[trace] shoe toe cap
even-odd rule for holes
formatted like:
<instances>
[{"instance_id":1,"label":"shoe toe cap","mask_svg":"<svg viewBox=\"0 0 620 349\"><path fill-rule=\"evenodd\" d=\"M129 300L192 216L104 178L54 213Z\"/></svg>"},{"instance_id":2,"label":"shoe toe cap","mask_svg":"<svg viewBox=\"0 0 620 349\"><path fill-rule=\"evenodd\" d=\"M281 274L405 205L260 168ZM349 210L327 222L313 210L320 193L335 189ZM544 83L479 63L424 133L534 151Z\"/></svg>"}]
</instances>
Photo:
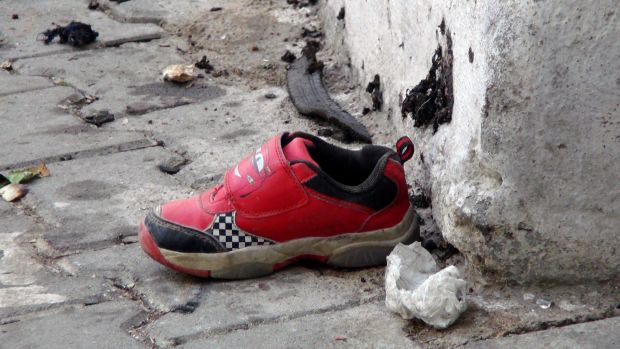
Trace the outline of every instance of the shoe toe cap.
<instances>
[{"instance_id":1,"label":"shoe toe cap","mask_svg":"<svg viewBox=\"0 0 620 349\"><path fill-rule=\"evenodd\" d=\"M161 216L161 206L148 213L144 221L145 225L158 247L173 251L185 253L213 253L226 250L211 236L202 231L173 222L166 219Z\"/></svg>"}]
</instances>

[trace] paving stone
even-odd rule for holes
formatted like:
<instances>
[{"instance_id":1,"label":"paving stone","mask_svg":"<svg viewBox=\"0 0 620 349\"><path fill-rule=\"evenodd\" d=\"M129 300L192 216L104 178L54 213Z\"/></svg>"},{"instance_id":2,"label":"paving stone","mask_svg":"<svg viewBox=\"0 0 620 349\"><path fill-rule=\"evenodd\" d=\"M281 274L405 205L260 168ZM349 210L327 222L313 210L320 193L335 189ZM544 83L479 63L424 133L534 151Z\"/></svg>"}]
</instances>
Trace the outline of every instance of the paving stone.
<instances>
[{"instance_id":1,"label":"paving stone","mask_svg":"<svg viewBox=\"0 0 620 349\"><path fill-rule=\"evenodd\" d=\"M147 331L158 343L165 345L197 336L207 335L266 321L270 321L333 309L344 308L373 300L383 299L383 267L352 271L343 271L331 269L314 270L296 266L260 279L228 282L212 281L205 285L196 310L190 314L168 313L147 327Z\"/></svg>"},{"instance_id":2,"label":"paving stone","mask_svg":"<svg viewBox=\"0 0 620 349\"><path fill-rule=\"evenodd\" d=\"M226 92L214 83L203 79L198 79L191 85L176 84L171 82L163 82L162 71L169 64L190 63L177 52L175 41L167 40L165 45L150 43L133 43L114 48L77 52L20 60L14 63L14 69L25 75L36 75L52 77L63 80L68 84L99 98L98 100L82 109L83 113L88 114L98 110L106 109L116 115L125 114L128 107L144 111L175 106L214 98L222 95Z\"/></svg>"},{"instance_id":3,"label":"paving stone","mask_svg":"<svg viewBox=\"0 0 620 349\"><path fill-rule=\"evenodd\" d=\"M410 321L404 329L412 339L435 348L459 347L474 340L503 337L507 334L529 332L569 323L581 322L587 319L597 319L620 315L620 310L616 309L620 287L616 281L603 282L568 286L564 285L533 285L523 286L515 285L500 287L495 286L482 288L467 295L468 308L448 330L436 330L420 321ZM552 303L549 308L543 308L535 302L541 298Z\"/></svg>"},{"instance_id":4,"label":"paving stone","mask_svg":"<svg viewBox=\"0 0 620 349\"><path fill-rule=\"evenodd\" d=\"M107 0L102 0L101 3L105 10L110 12L113 17L129 22L136 23L181 23L208 11L214 7L225 7L231 3L241 1L221 0L200 1L186 0L177 0L173 2L165 0L134 0L118 4Z\"/></svg>"},{"instance_id":5,"label":"paving stone","mask_svg":"<svg viewBox=\"0 0 620 349\"><path fill-rule=\"evenodd\" d=\"M29 217L22 213L12 204L0 202L0 322L10 318L64 304L85 303L97 302L106 299L109 288L98 280L87 278L69 277L56 272L53 267L45 266L42 260L36 256L32 242L35 237L42 232L42 228Z\"/></svg>"},{"instance_id":6,"label":"paving stone","mask_svg":"<svg viewBox=\"0 0 620 349\"><path fill-rule=\"evenodd\" d=\"M34 229L35 225L31 218L25 215L17 209L15 204L10 203L0 200L0 222L2 223L0 227L0 233L11 233L17 231L25 232L29 232ZM2 249L1 245L0 249Z\"/></svg>"},{"instance_id":7,"label":"paving stone","mask_svg":"<svg viewBox=\"0 0 620 349\"><path fill-rule=\"evenodd\" d=\"M171 153L159 147L50 164L49 168L52 176L33 182L30 186L31 191L22 201L34 210L52 227L43 236L55 248L61 250L73 250L87 248L98 248L114 243L120 243L124 237L137 235L138 223L150 209L161 202L189 195L188 190L180 189L173 178L159 171L156 166L158 162L171 156Z\"/></svg>"},{"instance_id":8,"label":"paving stone","mask_svg":"<svg viewBox=\"0 0 620 349\"><path fill-rule=\"evenodd\" d=\"M620 327L620 317L612 318L567 326L502 338L469 343L462 348L467 349L487 349L494 348L498 349L509 348L550 349L556 349L563 348L570 349L574 348L587 349L610 348L620 348L620 337L617 332Z\"/></svg>"},{"instance_id":9,"label":"paving stone","mask_svg":"<svg viewBox=\"0 0 620 349\"><path fill-rule=\"evenodd\" d=\"M87 276L92 275L103 282L107 280L138 295L154 309L161 311L191 312L197 304L202 287L206 282L196 278L172 271L155 262L144 253L138 244L130 244L111 247L95 251L86 251L79 254L66 257L68 267L74 274Z\"/></svg>"},{"instance_id":10,"label":"paving stone","mask_svg":"<svg viewBox=\"0 0 620 349\"><path fill-rule=\"evenodd\" d=\"M23 92L44 89L53 86L53 83L48 79L43 77L29 76L23 76L0 70L0 97L12 94Z\"/></svg>"},{"instance_id":11,"label":"paving stone","mask_svg":"<svg viewBox=\"0 0 620 349\"><path fill-rule=\"evenodd\" d=\"M19 58L64 52L82 51L67 45L57 44L58 39L47 45L37 39L40 33L53 27L53 23L65 25L72 21L79 21L92 25L93 29L99 33L96 43L90 47L145 35L161 35L164 30L153 24L137 24L121 23L111 19L103 12L87 10L87 2L68 0L49 0L27 1L12 0L0 2L0 11L3 15L3 19L0 23L0 30L3 34L5 41L4 45L0 46L0 58ZM18 14L20 19L14 20L7 19L8 14Z\"/></svg>"},{"instance_id":12,"label":"paving stone","mask_svg":"<svg viewBox=\"0 0 620 349\"><path fill-rule=\"evenodd\" d=\"M137 146L146 146L153 143L145 139L144 135L136 132L107 132L92 125L86 124L78 118L57 107L59 102L70 95L75 94L75 90L68 87L55 87L45 89L0 97L0 118L2 122L2 135L0 139L0 148L4 151L0 160L0 169L22 165L30 161L59 155L68 154L94 149L102 149L127 144Z\"/></svg>"},{"instance_id":13,"label":"paving stone","mask_svg":"<svg viewBox=\"0 0 620 349\"><path fill-rule=\"evenodd\" d=\"M143 344L130 336L126 331L136 324L136 319L144 312L137 304L126 301L116 301L87 306L69 307L50 314L0 326L0 342L3 348L44 348L48 349L83 348L146 348Z\"/></svg>"},{"instance_id":14,"label":"paving stone","mask_svg":"<svg viewBox=\"0 0 620 349\"><path fill-rule=\"evenodd\" d=\"M202 348L336 348L421 348L408 338L402 330L405 321L387 310L382 302L354 307L339 311L332 311L320 314L313 314L294 319L290 321L262 324L247 329L243 329L220 335L215 335L202 339L192 340L183 345L184 349Z\"/></svg>"},{"instance_id":15,"label":"paving stone","mask_svg":"<svg viewBox=\"0 0 620 349\"><path fill-rule=\"evenodd\" d=\"M184 152L192 161L176 175L184 184L202 188L219 179L222 173L277 133L298 130L312 130L316 125L309 119L290 117L295 113L284 89L276 87L271 87L250 91L230 87L225 96L200 103L163 110L129 118L126 124L111 124L110 127L120 130L133 130L155 134L155 138L162 140L170 147L180 152ZM269 99L264 96L270 92L276 95L276 99Z\"/></svg>"}]
</instances>

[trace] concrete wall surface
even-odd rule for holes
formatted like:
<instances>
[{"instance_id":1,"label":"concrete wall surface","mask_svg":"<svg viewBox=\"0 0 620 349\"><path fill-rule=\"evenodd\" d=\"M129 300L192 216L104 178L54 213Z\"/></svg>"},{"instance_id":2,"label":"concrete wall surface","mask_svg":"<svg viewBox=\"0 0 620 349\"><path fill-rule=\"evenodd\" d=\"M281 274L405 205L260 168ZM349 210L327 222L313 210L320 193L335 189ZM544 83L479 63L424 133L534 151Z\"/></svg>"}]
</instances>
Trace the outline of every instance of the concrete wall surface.
<instances>
[{"instance_id":1,"label":"concrete wall surface","mask_svg":"<svg viewBox=\"0 0 620 349\"><path fill-rule=\"evenodd\" d=\"M472 271L479 271L488 278L521 282L578 282L583 280L620 278L620 6L617 0L586 1L570 0L529 1L515 0L494 1L396 0L327 0L323 2L324 28L331 47L347 47L356 80L365 85L376 74L380 74L385 101L384 112L367 117L390 117L397 131L393 138L406 133L415 141L417 157L408 166L408 179L432 197L433 214L445 238L464 254ZM435 134L432 127L414 128L412 118L401 118L400 104L405 93L428 74L434 50L440 45L446 50L449 36L452 42L454 103L451 123L442 124ZM343 6L346 12L343 21L336 18ZM444 21L444 35L438 26Z\"/></svg>"}]
</instances>

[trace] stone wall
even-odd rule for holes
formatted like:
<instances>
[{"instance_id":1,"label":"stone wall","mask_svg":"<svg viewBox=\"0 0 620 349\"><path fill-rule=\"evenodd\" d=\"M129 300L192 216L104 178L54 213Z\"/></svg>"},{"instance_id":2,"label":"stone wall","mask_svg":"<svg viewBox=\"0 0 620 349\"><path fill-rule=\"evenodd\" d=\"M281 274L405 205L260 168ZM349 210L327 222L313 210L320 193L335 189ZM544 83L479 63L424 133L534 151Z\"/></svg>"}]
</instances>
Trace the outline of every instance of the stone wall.
<instances>
[{"instance_id":1,"label":"stone wall","mask_svg":"<svg viewBox=\"0 0 620 349\"><path fill-rule=\"evenodd\" d=\"M393 138L403 133L415 140L417 157L408 166L409 180L432 197L433 214L445 238L465 255L471 270L480 270L487 278L523 282L577 282L590 279L620 278L620 9L616 0L587 1L567 0L535 1L327 0L322 2L322 15L329 47L346 47L356 80L364 85L380 73L385 102L384 112L368 115L375 118L390 117L397 131ZM449 40L453 54L453 81L454 101L451 122L443 125L433 134L433 127L415 128L411 117L401 118L400 104L406 93L428 74L433 53L438 45L447 48ZM336 19L342 7L346 10L344 20Z\"/></svg>"}]
</instances>

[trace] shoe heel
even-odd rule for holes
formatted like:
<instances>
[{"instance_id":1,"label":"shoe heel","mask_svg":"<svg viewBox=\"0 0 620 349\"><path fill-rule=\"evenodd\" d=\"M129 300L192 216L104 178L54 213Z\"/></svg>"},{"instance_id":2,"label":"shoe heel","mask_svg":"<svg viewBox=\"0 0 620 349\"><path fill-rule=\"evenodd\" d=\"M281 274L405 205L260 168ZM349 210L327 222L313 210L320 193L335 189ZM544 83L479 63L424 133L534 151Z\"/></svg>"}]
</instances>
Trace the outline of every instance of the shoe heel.
<instances>
[{"instance_id":1,"label":"shoe heel","mask_svg":"<svg viewBox=\"0 0 620 349\"><path fill-rule=\"evenodd\" d=\"M333 252L332 256L327 260L327 264L338 267L353 268L386 265L386 258L398 243L408 244L420 240L419 231L419 226L417 222L417 214L414 214L412 222L404 234L397 238L392 240L360 243L344 246Z\"/></svg>"}]
</instances>

